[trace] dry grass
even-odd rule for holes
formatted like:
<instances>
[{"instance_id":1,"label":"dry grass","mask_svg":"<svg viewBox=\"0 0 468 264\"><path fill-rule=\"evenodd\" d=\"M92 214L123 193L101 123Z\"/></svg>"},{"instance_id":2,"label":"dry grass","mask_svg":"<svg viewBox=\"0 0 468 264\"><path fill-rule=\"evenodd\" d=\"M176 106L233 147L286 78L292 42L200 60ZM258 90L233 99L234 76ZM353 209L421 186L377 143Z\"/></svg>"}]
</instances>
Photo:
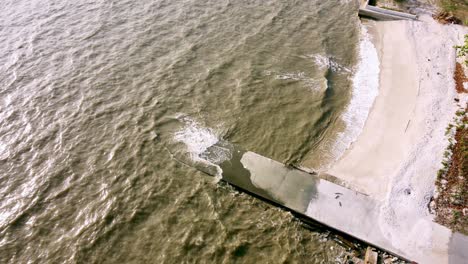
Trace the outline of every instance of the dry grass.
<instances>
[{"instance_id":1,"label":"dry grass","mask_svg":"<svg viewBox=\"0 0 468 264\"><path fill-rule=\"evenodd\" d=\"M468 107L457 112L460 121L456 124L455 137L455 142L451 143L446 153L447 159L443 163L444 168L439 173L436 183L437 190L439 194L435 200L435 204L436 222L445 225L453 230L461 232L468 235L468 192L465 190L468 190L468 119L466 111Z\"/></svg>"},{"instance_id":2,"label":"dry grass","mask_svg":"<svg viewBox=\"0 0 468 264\"><path fill-rule=\"evenodd\" d=\"M456 91L459 93L468 93L468 91L464 86L464 82L468 82L468 78L466 76L464 72L463 66L459 63L457 61L454 74L454 78L456 85Z\"/></svg>"},{"instance_id":3,"label":"dry grass","mask_svg":"<svg viewBox=\"0 0 468 264\"><path fill-rule=\"evenodd\" d=\"M439 4L443 12L447 12L448 13L459 19L464 25L468 25L468 1L464 0L439 0Z\"/></svg>"},{"instance_id":4,"label":"dry grass","mask_svg":"<svg viewBox=\"0 0 468 264\"><path fill-rule=\"evenodd\" d=\"M463 22L452 14L453 13L443 11L433 15L433 18L439 22L439 23L446 24L462 24Z\"/></svg>"}]
</instances>

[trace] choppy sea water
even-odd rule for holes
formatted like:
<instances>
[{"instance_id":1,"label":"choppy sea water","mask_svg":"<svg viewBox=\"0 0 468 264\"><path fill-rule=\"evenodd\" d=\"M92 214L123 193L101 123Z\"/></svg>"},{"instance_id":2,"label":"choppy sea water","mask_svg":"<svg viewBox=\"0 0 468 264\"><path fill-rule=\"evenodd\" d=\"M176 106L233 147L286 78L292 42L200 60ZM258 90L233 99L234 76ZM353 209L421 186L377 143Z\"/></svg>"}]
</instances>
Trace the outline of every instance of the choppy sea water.
<instances>
[{"instance_id":1,"label":"choppy sea water","mask_svg":"<svg viewBox=\"0 0 468 264\"><path fill-rule=\"evenodd\" d=\"M5 0L0 12L0 263L338 263L346 250L337 243L324 238L324 230L307 230L288 213L235 190L198 171L187 161L204 162L199 156L205 149L222 139L282 162L321 168L339 157L364 121L376 90L361 90L374 80L359 74L360 63L367 57L361 52L367 36L360 28L355 1L188 1L45 1Z\"/></svg>"}]
</instances>

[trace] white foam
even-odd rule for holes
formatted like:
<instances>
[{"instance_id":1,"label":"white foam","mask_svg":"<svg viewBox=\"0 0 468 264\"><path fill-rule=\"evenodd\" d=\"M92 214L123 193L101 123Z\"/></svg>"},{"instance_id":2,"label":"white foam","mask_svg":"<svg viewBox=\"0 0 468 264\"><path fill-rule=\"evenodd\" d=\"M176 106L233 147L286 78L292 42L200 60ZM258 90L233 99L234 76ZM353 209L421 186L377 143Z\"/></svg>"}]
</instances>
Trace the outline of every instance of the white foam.
<instances>
[{"instance_id":1,"label":"white foam","mask_svg":"<svg viewBox=\"0 0 468 264\"><path fill-rule=\"evenodd\" d=\"M296 72L298 73L291 72L293 73L285 72L287 73L282 73L276 74L276 79L279 80L289 80L300 81L304 83L307 88L311 91L317 91L324 90L325 87L326 89L326 79L324 80L317 80L306 76L305 72Z\"/></svg>"},{"instance_id":2,"label":"white foam","mask_svg":"<svg viewBox=\"0 0 468 264\"><path fill-rule=\"evenodd\" d=\"M179 118L185 123L185 126L174 134L174 139L185 144L188 152L189 152L194 160L198 160L200 155L208 149L219 141L218 137L213 129L203 127L193 120L187 117L183 117Z\"/></svg>"},{"instance_id":3,"label":"white foam","mask_svg":"<svg viewBox=\"0 0 468 264\"><path fill-rule=\"evenodd\" d=\"M380 66L377 50L371 41L370 36L365 25L361 25L361 32L359 48L359 60L356 71L352 79L353 87L352 96L350 102L341 118L345 122L346 126L345 130L339 133L332 150L335 161L340 158L353 142L356 141L363 128L374 101L378 94Z\"/></svg>"},{"instance_id":4,"label":"white foam","mask_svg":"<svg viewBox=\"0 0 468 264\"><path fill-rule=\"evenodd\" d=\"M316 54L312 55L308 55L308 57L313 59L316 65L323 69L330 69L335 72L351 72L351 70L337 62L333 57L325 56L321 54Z\"/></svg>"},{"instance_id":5,"label":"white foam","mask_svg":"<svg viewBox=\"0 0 468 264\"><path fill-rule=\"evenodd\" d=\"M174 133L174 140L185 144L187 152L188 152L193 162L210 166L214 166L216 169L215 181L219 181L221 179L222 171L218 164L222 163L222 162L231 158L231 154L228 149L220 147L215 147L208 151L206 150L219 142L219 135L215 130L201 126L199 123L192 119L183 115L178 115L176 118L182 121L184 125L180 130Z\"/></svg>"},{"instance_id":6,"label":"white foam","mask_svg":"<svg viewBox=\"0 0 468 264\"><path fill-rule=\"evenodd\" d=\"M297 73L288 73L280 74L276 75L276 79L281 80L304 80L306 77L304 72L299 72Z\"/></svg>"},{"instance_id":7,"label":"white foam","mask_svg":"<svg viewBox=\"0 0 468 264\"><path fill-rule=\"evenodd\" d=\"M207 161L208 161L213 164L220 164L225 161L231 159L232 157L231 149L226 147L218 146L212 146L209 151L208 151L204 153L200 157Z\"/></svg>"}]
</instances>

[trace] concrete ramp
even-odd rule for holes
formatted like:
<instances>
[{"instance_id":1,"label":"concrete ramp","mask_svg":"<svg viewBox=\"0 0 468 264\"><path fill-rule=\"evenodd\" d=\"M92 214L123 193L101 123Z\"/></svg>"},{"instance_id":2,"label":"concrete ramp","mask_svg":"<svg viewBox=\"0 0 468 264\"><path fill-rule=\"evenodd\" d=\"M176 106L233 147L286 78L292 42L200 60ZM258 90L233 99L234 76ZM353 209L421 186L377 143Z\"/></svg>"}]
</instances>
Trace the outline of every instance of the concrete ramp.
<instances>
[{"instance_id":1,"label":"concrete ramp","mask_svg":"<svg viewBox=\"0 0 468 264\"><path fill-rule=\"evenodd\" d=\"M369 0L361 0L360 5L359 11L359 15L362 16L372 18L378 20L417 20L417 16L410 14L402 12L386 9L373 6L369 4Z\"/></svg>"},{"instance_id":2,"label":"concrete ramp","mask_svg":"<svg viewBox=\"0 0 468 264\"><path fill-rule=\"evenodd\" d=\"M223 180L247 192L281 206L303 216L314 220L341 232L345 233L362 241L408 260L423 263L465 263L468 259L468 238L460 234L454 234L448 229L431 221L422 219L415 228L422 226L431 230L429 239L421 239L417 237L406 239L393 239L386 234L379 224L380 206L379 202L366 195L319 178L307 172L285 166L278 162L249 151L245 151L226 142L220 142L210 148L202 155L204 159L214 161L221 167ZM410 240L411 244L394 244L393 241L401 241ZM406 238L408 234L399 234ZM220 159L220 152L224 158Z\"/></svg>"}]
</instances>

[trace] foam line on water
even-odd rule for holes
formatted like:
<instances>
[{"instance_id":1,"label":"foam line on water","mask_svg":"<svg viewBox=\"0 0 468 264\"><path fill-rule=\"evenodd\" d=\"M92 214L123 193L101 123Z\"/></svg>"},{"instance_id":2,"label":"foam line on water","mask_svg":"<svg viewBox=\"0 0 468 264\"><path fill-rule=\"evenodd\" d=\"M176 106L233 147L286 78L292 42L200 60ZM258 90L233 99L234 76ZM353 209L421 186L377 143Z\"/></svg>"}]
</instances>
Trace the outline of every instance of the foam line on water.
<instances>
[{"instance_id":1,"label":"foam line on water","mask_svg":"<svg viewBox=\"0 0 468 264\"><path fill-rule=\"evenodd\" d=\"M182 128L174 134L174 140L184 143L186 146L187 150L192 156L194 160L199 158L199 155L206 151L210 147L217 143L219 140L217 134L212 129L203 127L198 123L190 118L187 117L179 118L179 119L184 122L184 127Z\"/></svg>"},{"instance_id":2,"label":"foam line on water","mask_svg":"<svg viewBox=\"0 0 468 264\"><path fill-rule=\"evenodd\" d=\"M182 115L176 118L184 123L184 126L179 130L175 132L173 137L175 141L183 143L186 147L186 151L189 153L191 160L195 163L201 163L210 166L215 166L217 171L217 175L215 175L218 180L220 179L222 171L218 164L222 163L222 162L231 158L231 154L228 149L214 146L216 144L220 141L218 133L214 130L210 128L204 127L194 120L188 117Z\"/></svg>"},{"instance_id":3,"label":"foam line on water","mask_svg":"<svg viewBox=\"0 0 468 264\"><path fill-rule=\"evenodd\" d=\"M324 87L326 87L326 80L317 80L313 78L308 77L305 72L288 72L284 73L277 73L275 79L278 80L289 80L300 81L311 91L317 91L324 90Z\"/></svg>"},{"instance_id":4,"label":"foam line on water","mask_svg":"<svg viewBox=\"0 0 468 264\"><path fill-rule=\"evenodd\" d=\"M379 82L380 64L377 50L371 40L371 37L365 25L361 25L361 33L359 47L359 61L354 75L352 81L353 84L352 97L341 118L346 124L344 131L339 133L332 150L336 162L350 146L358 137L362 131L372 106L379 92Z\"/></svg>"},{"instance_id":5,"label":"foam line on water","mask_svg":"<svg viewBox=\"0 0 468 264\"><path fill-rule=\"evenodd\" d=\"M313 55L307 55L314 60L315 64L324 69L330 69L334 72L346 72L350 73L351 71L350 69L344 66L337 62L334 58L329 56L325 56L321 54L315 54Z\"/></svg>"}]
</instances>

